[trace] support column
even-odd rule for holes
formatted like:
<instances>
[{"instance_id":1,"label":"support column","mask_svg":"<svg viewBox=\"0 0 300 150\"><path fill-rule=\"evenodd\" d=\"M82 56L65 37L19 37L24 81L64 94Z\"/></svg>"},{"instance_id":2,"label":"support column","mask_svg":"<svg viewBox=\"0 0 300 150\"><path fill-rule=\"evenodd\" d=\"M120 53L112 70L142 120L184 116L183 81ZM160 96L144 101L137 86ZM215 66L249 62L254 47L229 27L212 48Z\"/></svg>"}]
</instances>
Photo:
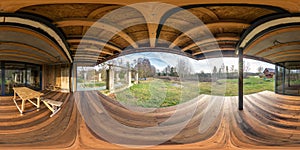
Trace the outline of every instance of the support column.
<instances>
[{"instance_id":1,"label":"support column","mask_svg":"<svg viewBox=\"0 0 300 150\"><path fill-rule=\"evenodd\" d=\"M107 71L106 86L106 90L107 88L111 93L114 89L114 72L112 66L109 66L109 69Z\"/></svg>"},{"instance_id":2,"label":"support column","mask_svg":"<svg viewBox=\"0 0 300 150\"><path fill-rule=\"evenodd\" d=\"M138 84L138 72L136 70L135 75L135 79L134 84Z\"/></svg>"},{"instance_id":3,"label":"support column","mask_svg":"<svg viewBox=\"0 0 300 150\"><path fill-rule=\"evenodd\" d=\"M71 68L71 80L72 90L71 88L72 92L78 91L77 90L77 64L75 63L74 62L71 66L72 70Z\"/></svg>"},{"instance_id":4,"label":"support column","mask_svg":"<svg viewBox=\"0 0 300 150\"><path fill-rule=\"evenodd\" d=\"M286 80L286 69L287 68L283 67L283 85L282 83L283 88L282 89L284 94L285 94Z\"/></svg>"},{"instance_id":5,"label":"support column","mask_svg":"<svg viewBox=\"0 0 300 150\"><path fill-rule=\"evenodd\" d=\"M241 48L240 47L238 51L239 63L239 73L238 88L238 101L239 99L238 108L239 110L243 110L243 49Z\"/></svg>"},{"instance_id":6,"label":"support column","mask_svg":"<svg viewBox=\"0 0 300 150\"><path fill-rule=\"evenodd\" d=\"M45 77L48 75L46 74L46 70L45 70L46 65L42 65L42 73L40 74L41 76L40 77L42 81L42 83L41 83L41 88L42 90L45 90L45 86L46 86ZM42 75L41 75L42 74Z\"/></svg>"},{"instance_id":7,"label":"support column","mask_svg":"<svg viewBox=\"0 0 300 150\"><path fill-rule=\"evenodd\" d=\"M278 93L278 77L279 73L278 68L279 70L278 65L279 64L275 64L275 93Z\"/></svg>"},{"instance_id":8,"label":"support column","mask_svg":"<svg viewBox=\"0 0 300 150\"><path fill-rule=\"evenodd\" d=\"M131 70L128 70L127 73L127 77L128 85L130 88L131 84Z\"/></svg>"},{"instance_id":9,"label":"support column","mask_svg":"<svg viewBox=\"0 0 300 150\"><path fill-rule=\"evenodd\" d=\"M290 69L288 69L288 87L290 87Z\"/></svg>"},{"instance_id":10,"label":"support column","mask_svg":"<svg viewBox=\"0 0 300 150\"><path fill-rule=\"evenodd\" d=\"M116 71L115 76L116 77L116 81L120 81L119 73L120 72Z\"/></svg>"},{"instance_id":11,"label":"support column","mask_svg":"<svg viewBox=\"0 0 300 150\"><path fill-rule=\"evenodd\" d=\"M1 69L0 67L1 71L1 75L2 81L1 90L3 91L0 91L1 93L1 95L5 95L5 89L4 91L5 87L5 65L3 61L1 64Z\"/></svg>"},{"instance_id":12,"label":"support column","mask_svg":"<svg viewBox=\"0 0 300 150\"><path fill-rule=\"evenodd\" d=\"M102 74L100 72L98 75L98 81L101 82L102 80Z\"/></svg>"}]
</instances>

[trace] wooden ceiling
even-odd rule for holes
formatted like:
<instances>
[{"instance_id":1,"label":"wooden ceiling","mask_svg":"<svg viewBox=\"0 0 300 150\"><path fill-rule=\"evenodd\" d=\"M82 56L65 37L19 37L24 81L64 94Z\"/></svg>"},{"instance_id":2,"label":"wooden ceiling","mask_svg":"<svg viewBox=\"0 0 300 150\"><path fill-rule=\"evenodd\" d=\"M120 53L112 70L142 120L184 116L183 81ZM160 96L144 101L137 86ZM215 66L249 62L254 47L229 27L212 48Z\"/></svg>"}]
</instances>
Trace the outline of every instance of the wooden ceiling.
<instances>
[{"instance_id":1,"label":"wooden ceiling","mask_svg":"<svg viewBox=\"0 0 300 150\"><path fill-rule=\"evenodd\" d=\"M184 12L183 10L175 12L168 16L172 12L168 5L157 5L150 7L152 5L141 5L135 8L124 9L122 14L119 13L110 18L110 24L96 21L100 19L128 4L134 3L136 1L126 2L118 0L107 1L105 0L89 0L84 3L76 0L67 1L67 0L58 1L54 0L43 1L43 2L35 0L19 2L8 0L4 2L0 2L0 11L5 13L28 14L38 17L44 18L61 31L67 43L66 44L73 60L85 62L94 62L99 63L118 56L125 50L132 50L132 52L138 52L145 49L153 50L155 48L185 54L196 59L205 59L221 51L223 56L236 56L235 52L237 48L243 48L245 56L269 61L273 63L290 60L294 61L299 59L299 36L300 29L296 22L292 25L269 29L264 34L258 33L251 40L247 39L245 35L254 31L257 23L263 24L265 19L283 14L291 14L300 12L300 2L294 0L282 1L263 2L255 0L250 2L242 0L237 3L232 0L218 0L213 2L205 1L191 1L179 2L171 0L165 2L179 6L201 20L205 26L205 30L200 30L198 25L196 28L191 21L191 15L184 13L180 18L174 14ZM240 46L244 42L245 46ZM265 22L272 21L267 19Z\"/></svg>"}]
</instances>

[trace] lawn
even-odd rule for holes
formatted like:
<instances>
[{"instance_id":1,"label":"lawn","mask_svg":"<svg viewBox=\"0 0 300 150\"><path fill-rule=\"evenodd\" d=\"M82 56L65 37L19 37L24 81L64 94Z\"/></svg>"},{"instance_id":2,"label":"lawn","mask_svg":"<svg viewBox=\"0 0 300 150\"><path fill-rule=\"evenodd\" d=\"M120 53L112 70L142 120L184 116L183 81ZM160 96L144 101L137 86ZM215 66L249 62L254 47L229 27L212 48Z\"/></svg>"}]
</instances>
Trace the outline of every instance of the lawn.
<instances>
[{"instance_id":1,"label":"lawn","mask_svg":"<svg viewBox=\"0 0 300 150\"><path fill-rule=\"evenodd\" d=\"M157 79L149 79L145 81L142 81L138 84L134 85L127 89L113 94L113 97L117 100L128 105L140 106L145 107L155 107L153 108L172 106L192 99L196 97L201 94L217 95L234 96L238 95L238 79L226 79L218 80L218 82L200 82L198 83L189 81L187 82L182 82L172 81ZM255 93L266 90L274 91L274 79L265 80L260 78L251 77L244 79L244 94L250 94Z\"/></svg>"},{"instance_id":2,"label":"lawn","mask_svg":"<svg viewBox=\"0 0 300 150\"><path fill-rule=\"evenodd\" d=\"M106 83L104 82L98 82L94 83L88 83L82 84L82 86L91 88L92 87L99 87L106 86Z\"/></svg>"},{"instance_id":3,"label":"lawn","mask_svg":"<svg viewBox=\"0 0 300 150\"><path fill-rule=\"evenodd\" d=\"M207 94L218 95L233 96L237 96L238 94L238 79L221 79L223 80L218 80L218 83L204 82L200 82L199 85L200 90L200 94ZM268 79L252 77L249 77L244 79L244 88L243 86L244 95L251 94L267 90L272 91L274 91L274 79Z\"/></svg>"},{"instance_id":4,"label":"lawn","mask_svg":"<svg viewBox=\"0 0 300 150\"><path fill-rule=\"evenodd\" d=\"M181 91L185 89L183 88L179 82L169 81L158 79L149 79L145 81L140 81L140 83L132 86L129 88L120 92L115 93L114 95L117 100L128 105L140 106L145 107L156 107L154 108L161 107L172 106L180 103L181 99L182 92ZM188 100L198 95L197 91L193 93L190 93Z\"/></svg>"}]
</instances>

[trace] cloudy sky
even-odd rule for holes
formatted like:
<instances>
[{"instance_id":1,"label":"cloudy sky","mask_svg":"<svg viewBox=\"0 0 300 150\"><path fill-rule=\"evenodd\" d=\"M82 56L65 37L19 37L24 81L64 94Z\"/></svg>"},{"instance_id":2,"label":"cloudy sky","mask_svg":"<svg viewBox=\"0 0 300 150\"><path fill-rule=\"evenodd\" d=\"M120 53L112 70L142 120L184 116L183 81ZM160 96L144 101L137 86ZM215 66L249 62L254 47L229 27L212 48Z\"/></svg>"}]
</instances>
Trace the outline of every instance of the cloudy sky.
<instances>
[{"instance_id":1,"label":"cloudy sky","mask_svg":"<svg viewBox=\"0 0 300 150\"><path fill-rule=\"evenodd\" d=\"M183 59L189 63L192 67L194 72L199 72L203 71L206 73L212 72L214 65L215 67L216 65L218 69L224 62L224 65L229 67L230 68L233 64L235 69L238 69L238 59L236 58L219 58L200 60L199 61L182 56L174 54L158 52L145 52L141 53L137 53L124 56L120 57L124 63L125 62L134 63L134 60L136 60L139 58L146 58L150 60L151 64L161 71L162 70L168 65L172 66L176 66L178 61L178 60ZM248 59L244 59L246 63L250 66L250 72L257 72L257 68L261 66L264 68L274 68L276 67L272 64L267 63L259 61Z\"/></svg>"}]
</instances>

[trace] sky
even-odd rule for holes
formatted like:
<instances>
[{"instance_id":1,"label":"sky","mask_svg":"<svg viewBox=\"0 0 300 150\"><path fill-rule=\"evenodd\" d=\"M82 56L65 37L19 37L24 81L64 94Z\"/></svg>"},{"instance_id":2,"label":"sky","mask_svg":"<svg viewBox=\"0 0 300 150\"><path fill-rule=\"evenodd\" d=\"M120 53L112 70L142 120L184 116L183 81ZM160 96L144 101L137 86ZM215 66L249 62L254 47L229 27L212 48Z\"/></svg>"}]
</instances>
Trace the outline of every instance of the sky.
<instances>
[{"instance_id":1,"label":"sky","mask_svg":"<svg viewBox=\"0 0 300 150\"><path fill-rule=\"evenodd\" d=\"M219 69L223 63L230 68L233 64L235 69L238 69L238 58L230 58L226 57L222 58L216 58L201 60L196 60L179 55L169 53L157 52L141 52L143 53L138 53L122 56L118 58L125 62L134 63L134 60L136 60L139 58L146 58L150 60L151 64L155 66L158 70L162 71L163 69L169 65L175 67L180 59L183 59L191 65L194 73L199 73L203 71L206 73L211 73L215 65ZM275 68L275 65L260 61L258 61L250 59L244 59L245 63L249 65L250 67L249 73L250 72L252 72L257 73L258 67L262 66L264 68Z\"/></svg>"}]
</instances>

